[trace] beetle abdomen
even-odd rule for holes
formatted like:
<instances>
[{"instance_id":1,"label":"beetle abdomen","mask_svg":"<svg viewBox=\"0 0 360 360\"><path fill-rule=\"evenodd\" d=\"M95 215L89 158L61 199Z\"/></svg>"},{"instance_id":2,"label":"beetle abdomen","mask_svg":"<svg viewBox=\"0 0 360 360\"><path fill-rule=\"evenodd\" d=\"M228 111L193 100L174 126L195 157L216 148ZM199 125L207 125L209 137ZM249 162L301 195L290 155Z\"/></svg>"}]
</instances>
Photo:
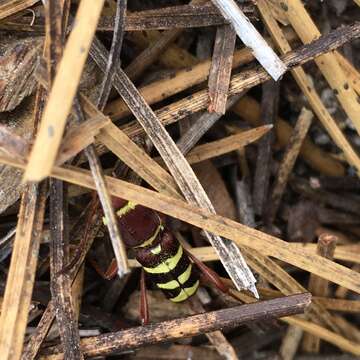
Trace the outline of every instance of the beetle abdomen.
<instances>
[{"instance_id":1,"label":"beetle abdomen","mask_svg":"<svg viewBox=\"0 0 360 360\"><path fill-rule=\"evenodd\" d=\"M181 245L173 236L170 232L165 229L159 234L160 240L157 244L151 247L141 248L136 249L136 257L147 273L149 278L155 283L158 288L162 290L169 299L174 302L181 302L187 299L191 296L196 293L199 285L199 280L198 275L192 263Z\"/></svg>"}]
</instances>

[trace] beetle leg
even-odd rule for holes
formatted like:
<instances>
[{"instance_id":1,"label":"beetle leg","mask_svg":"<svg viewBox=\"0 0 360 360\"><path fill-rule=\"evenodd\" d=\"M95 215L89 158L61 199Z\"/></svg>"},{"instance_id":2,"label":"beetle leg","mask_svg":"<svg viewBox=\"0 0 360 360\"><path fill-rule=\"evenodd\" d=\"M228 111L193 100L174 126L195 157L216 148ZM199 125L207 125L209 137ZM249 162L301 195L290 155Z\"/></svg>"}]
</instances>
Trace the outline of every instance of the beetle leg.
<instances>
[{"instance_id":1,"label":"beetle leg","mask_svg":"<svg viewBox=\"0 0 360 360\"><path fill-rule=\"evenodd\" d=\"M105 272L102 270L96 261L90 258L89 261L94 268L97 273L103 278L107 280L111 280L116 276L118 268L117 266L116 259L112 259L111 263L105 271Z\"/></svg>"},{"instance_id":2,"label":"beetle leg","mask_svg":"<svg viewBox=\"0 0 360 360\"><path fill-rule=\"evenodd\" d=\"M140 290L140 313L141 321L142 325L147 325L149 322L149 311L147 298L147 294L145 278L145 273L144 269L141 269Z\"/></svg>"},{"instance_id":3,"label":"beetle leg","mask_svg":"<svg viewBox=\"0 0 360 360\"><path fill-rule=\"evenodd\" d=\"M228 294L229 290L229 288L221 279L218 274L198 259L192 254L189 251L185 250L187 254L193 262L194 263L195 263L202 273L207 280L208 281L214 285L221 291L224 293Z\"/></svg>"}]
</instances>

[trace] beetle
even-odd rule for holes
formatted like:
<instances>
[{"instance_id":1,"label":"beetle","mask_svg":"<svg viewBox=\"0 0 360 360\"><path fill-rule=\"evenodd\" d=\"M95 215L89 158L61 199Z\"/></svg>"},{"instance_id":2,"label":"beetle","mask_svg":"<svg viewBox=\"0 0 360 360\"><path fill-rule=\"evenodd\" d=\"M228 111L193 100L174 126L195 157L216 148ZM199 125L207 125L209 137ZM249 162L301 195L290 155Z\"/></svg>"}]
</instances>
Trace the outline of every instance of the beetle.
<instances>
[{"instance_id":1,"label":"beetle","mask_svg":"<svg viewBox=\"0 0 360 360\"><path fill-rule=\"evenodd\" d=\"M116 212L117 218L122 239L127 247L133 249L137 260L142 265L141 290L141 306L140 311L144 324L148 319L148 315L145 286L145 273L158 289L160 289L170 301L177 303L185 301L195 294L199 288L201 275L200 277L199 269L207 280L212 283L224 293L228 293L228 287L223 283L218 275L190 253L186 251L167 226L165 222L165 216L151 209L135 203L131 201L118 198L113 198L113 205ZM110 279L116 275L117 269L116 261L113 260L107 271L103 274L105 278Z\"/></svg>"}]
</instances>

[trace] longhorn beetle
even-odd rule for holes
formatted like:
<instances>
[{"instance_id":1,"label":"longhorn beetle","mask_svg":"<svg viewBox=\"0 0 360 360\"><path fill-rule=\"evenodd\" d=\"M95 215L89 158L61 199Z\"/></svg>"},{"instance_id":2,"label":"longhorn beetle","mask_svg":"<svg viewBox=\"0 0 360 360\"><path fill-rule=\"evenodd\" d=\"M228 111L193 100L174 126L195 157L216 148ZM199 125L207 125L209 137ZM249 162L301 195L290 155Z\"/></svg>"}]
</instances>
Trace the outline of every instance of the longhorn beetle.
<instances>
[{"instance_id":1,"label":"longhorn beetle","mask_svg":"<svg viewBox=\"0 0 360 360\"><path fill-rule=\"evenodd\" d=\"M200 282L200 274L193 265L196 264L208 281L212 282L216 286L222 291L227 293L228 289L216 273L191 254L187 252L166 226L164 216L151 209L120 198L113 198L113 205L117 215L119 224L119 228L124 242L127 247L134 249L136 258L142 266L141 293L141 314L143 318L143 322L147 322L148 317L145 290L145 284L144 273L146 273L152 282L162 291L169 300L176 303L184 301L196 293ZM116 274L117 268L114 260L104 275L105 278L111 279Z\"/></svg>"}]
</instances>

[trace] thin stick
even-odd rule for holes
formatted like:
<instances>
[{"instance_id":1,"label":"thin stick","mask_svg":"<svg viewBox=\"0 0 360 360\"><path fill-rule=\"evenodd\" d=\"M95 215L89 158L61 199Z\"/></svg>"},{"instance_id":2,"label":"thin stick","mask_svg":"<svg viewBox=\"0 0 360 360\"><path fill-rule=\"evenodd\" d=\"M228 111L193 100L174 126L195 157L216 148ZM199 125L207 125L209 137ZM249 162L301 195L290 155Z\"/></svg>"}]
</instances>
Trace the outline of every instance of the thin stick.
<instances>
[{"instance_id":1,"label":"thin stick","mask_svg":"<svg viewBox=\"0 0 360 360\"><path fill-rule=\"evenodd\" d=\"M313 113L305 108L302 108L292 135L290 139L279 168L270 198L269 204L267 210L266 220L268 224L271 224L275 219L284 191L286 187L288 178L292 170L295 163L301 147L308 131L310 127L313 116Z\"/></svg>"},{"instance_id":2,"label":"thin stick","mask_svg":"<svg viewBox=\"0 0 360 360\"><path fill-rule=\"evenodd\" d=\"M317 251L319 255L331 260L333 259L334 254L336 246L337 239L335 236L324 233L318 238ZM315 276L311 273L309 283L309 291L314 295L326 298L329 294L328 281ZM305 352L318 353L320 349L320 339L317 337L310 334L305 334L302 347Z\"/></svg>"},{"instance_id":3,"label":"thin stick","mask_svg":"<svg viewBox=\"0 0 360 360\"><path fill-rule=\"evenodd\" d=\"M95 32L97 23L103 6L104 0L82 0L79 6L75 21L76 23L70 35L64 50L64 54L59 65L41 123L40 129L29 159L29 165L24 176L24 180L39 181L49 175L56 158L64 130L67 118L71 108L85 63L90 45Z\"/></svg>"},{"instance_id":4,"label":"thin stick","mask_svg":"<svg viewBox=\"0 0 360 360\"><path fill-rule=\"evenodd\" d=\"M117 2L115 21L114 29L113 38L106 69L101 87L99 99L97 101L98 108L103 111L108 99L111 89L114 73L116 68L120 63L120 57L122 46L125 28L125 24L127 4L127 0L121 0Z\"/></svg>"},{"instance_id":5,"label":"thin stick","mask_svg":"<svg viewBox=\"0 0 360 360\"><path fill-rule=\"evenodd\" d=\"M237 34L246 46L250 48L254 54L255 57L275 81L279 79L286 71L286 65L280 60L276 54L256 30L249 20L238 7L234 0L212 0L214 4L218 7L223 16L232 24Z\"/></svg>"},{"instance_id":6,"label":"thin stick","mask_svg":"<svg viewBox=\"0 0 360 360\"><path fill-rule=\"evenodd\" d=\"M107 356L120 350L122 351L147 344L173 340L186 337L190 337L206 332L238 326L243 323L257 320L272 319L278 317L300 313L309 305L311 297L307 294L300 294L267 301L239 306L232 308L192 316L185 318L167 321L149 326L138 327L114 333L106 334L84 339L82 341L82 349L87 357L98 356ZM59 349L55 347L55 353L59 353Z\"/></svg>"},{"instance_id":7,"label":"thin stick","mask_svg":"<svg viewBox=\"0 0 360 360\"><path fill-rule=\"evenodd\" d=\"M194 203L203 207L214 213L215 211L203 188L190 167L170 136L149 106L144 100L133 84L119 67L114 77L114 86L134 113L140 123L156 147L185 197L189 202ZM239 248L232 243L210 233L206 232L206 236L210 242L218 251L222 261L230 276L238 288L245 288L257 292L254 285L256 281L250 270L243 259ZM92 47L91 52L94 59L103 70L106 50L100 42L95 40Z\"/></svg>"},{"instance_id":8,"label":"thin stick","mask_svg":"<svg viewBox=\"0 0 360 360\"><path fill-rule=\"evenodd\" d=\"M105 217L107 220L107 225L116 261L118 266L117 271L120 278L129 272L129 269L127 261L127 256L125 246L121 238L117 223L117 219L112 206L112 201L109 193L107 187L101 164L96 152L95 147L92 143L84 150L89 163L91 171L93 175L100 201L101 202ZM82 123L85 119L80 102L76 99L76 108L77 119Z\"/></svg>"},{"instance_id":9,"label":"thin stick","mask_svg":"<svg viewBox=\"0 0 360 360\"><path fill-rule=\"evenodd\" d=\"M229 88L231 74L233 55L235 46L236 34L232 26L230 25L224 25L217 28L211 68L210 70L208 83L209 89L209 95L210 103L208 108L210 112L214 112L220 114L225 114L226 108L227 96Z\"/></svg>"},{"instance_id":10,"label":"thin stick","mask_svg":"<svg viewBox=\"0 0 360 360\"><path fill-rule=\"evenodd\" d=\"M272 132L270 132L259 141L254 179L253 194L253 204L255 213L259 215L263 215L265 209L265 205L268 195L272 157L272 146L274 139ZM264 124L270 125L274 124L275 120L277 117L278 112L279 90L279 84L271 80L265 83L262 88L261 116Z\"/></svg>"}]
</instances>

